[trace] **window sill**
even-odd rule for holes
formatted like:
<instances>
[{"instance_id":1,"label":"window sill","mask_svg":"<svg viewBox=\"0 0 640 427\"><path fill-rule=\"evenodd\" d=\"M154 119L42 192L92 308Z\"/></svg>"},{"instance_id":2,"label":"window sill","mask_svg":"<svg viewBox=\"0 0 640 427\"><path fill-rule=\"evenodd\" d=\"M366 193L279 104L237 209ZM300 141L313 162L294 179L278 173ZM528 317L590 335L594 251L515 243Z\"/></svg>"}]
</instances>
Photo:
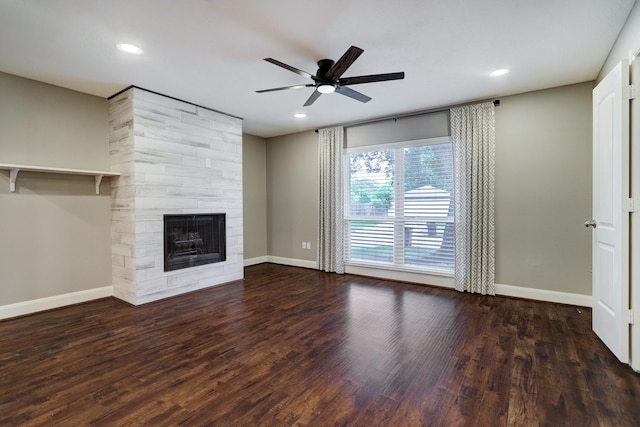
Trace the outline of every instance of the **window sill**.
<instances>
[{"instance_id":1,"label":"window sill","mask_svg":"<svg viewBox=\"0 0 640 427\"><path fill-rule=\"evenodd\" d=\"M408 267L399 267L393 266L375 265L353 262L347 262L345 265L345 272L358 275L375 277L392 280L405 281L409 282L450 288L454 288L454 277L453 273L434 270L416 269Z\"/></svg>"}]
</instances>

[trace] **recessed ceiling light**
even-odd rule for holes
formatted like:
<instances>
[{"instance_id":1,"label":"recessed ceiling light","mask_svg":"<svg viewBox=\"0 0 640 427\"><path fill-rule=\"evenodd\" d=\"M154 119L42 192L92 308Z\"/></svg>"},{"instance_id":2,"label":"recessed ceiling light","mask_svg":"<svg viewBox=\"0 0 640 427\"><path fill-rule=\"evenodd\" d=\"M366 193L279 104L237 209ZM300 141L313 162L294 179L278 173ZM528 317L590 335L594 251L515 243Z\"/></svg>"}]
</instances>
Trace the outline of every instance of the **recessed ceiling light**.
<instances>
[{"instance_id":1,"label":"recessed ceiling light","mask_svg":"<svg viewBox=\"0 0 640 427\"><path fill-rule=\"evenodd\" d=\"M142 49L134 45L125 43L121 43L116 45L116 46L119 50L127 53L136 54L141 54L143 53Z\"/></svg>"},{"instance_id":2,"label":"recessed ceiling light","mask_svg":"<svg viewBox=\"0 0 640 427\"><path fill-rule=\"evenodd\" d=\"M496 77L505 75L509 73L509 69L503 68L504 69L499 69L495 70L492 72L490 74L491 77Z\"/></svg>"},{"instance_id":3,"label":"recessed ceiling light","mask_svg":"<svg viewBox=\"0 0 640 427\"><path fill-rule=\"evenodd\" d=\"M299 119L304 118L305 118L308 116L304 113L296 113L295 112L294 117Z\"/></svg>"}]
</instances>

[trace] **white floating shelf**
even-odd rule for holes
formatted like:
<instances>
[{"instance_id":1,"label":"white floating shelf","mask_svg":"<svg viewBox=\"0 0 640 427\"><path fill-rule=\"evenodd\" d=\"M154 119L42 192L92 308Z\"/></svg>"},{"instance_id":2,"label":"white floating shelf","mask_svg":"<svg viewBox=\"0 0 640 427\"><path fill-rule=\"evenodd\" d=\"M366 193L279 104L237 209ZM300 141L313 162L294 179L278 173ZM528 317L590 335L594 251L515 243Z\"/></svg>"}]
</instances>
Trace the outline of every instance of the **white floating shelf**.
<instances>
[{"instance_id":1,"label":"white floating shelf","mask_svg":"<svg viewBox=\"0 0 640 427\"><path fill-rule=\"evenodd\" d=\"M10 191L15 193L16 189L15 185L19 171L49 173L93 176L95 180L95 184L96 194L99 194L99 188L103 177L107 177L120 176L120 173L107 171L87 170L62 168L25 165L9 164L0 163L0 170L10 170Z\"/></svg>"}]
</instances>

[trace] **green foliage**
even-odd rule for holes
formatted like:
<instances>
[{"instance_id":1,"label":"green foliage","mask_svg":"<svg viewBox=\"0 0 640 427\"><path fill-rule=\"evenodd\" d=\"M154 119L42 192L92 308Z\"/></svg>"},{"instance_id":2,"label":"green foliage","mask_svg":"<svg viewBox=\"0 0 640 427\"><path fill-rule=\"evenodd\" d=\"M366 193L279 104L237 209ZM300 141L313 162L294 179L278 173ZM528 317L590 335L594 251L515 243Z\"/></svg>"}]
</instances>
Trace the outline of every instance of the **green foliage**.
<instances>
[{"instance_id":1,"label":"green foliage","mask_svg":"<svg viewBox=\"0 0 640 427\"><path fill-rule=\"evenodd\" d=\"M350 155L351 188L351 203L368 204L376 208L389 209L393 200L393 150L380 150L382 151L358 152Z\"/></svg>"},{"instance_id":2,"label":"green foliage","mask_svg":"<svg viewBox=\"0 0 640 427\"><path fill-rule=\"evenodd\" d=\"M350 154L350 170L352 174L361 171L365 171L370 174L383 172L387 178L393 176L393 150L383 150L379 151L359 152Z\"/></svg>"},{"instance_id":3,"label":"green foliage","mask_svg":"<svg viewBox=\"0 0 640 427\"><path fill-rule=\"evenodd\" d=\"M448 143L404 148L405 158L405 192L428 185L440 189L450 192L452 191L453 183L445 177L442 171L447 171L451 169L451 144Z\"/></svg>"},{"instance_id":4,"label":"green foliage","mask_svg":"<svg viewBox=\"0 0 640 427\"><path fill-rule=\"evenodd\" d=\"M392 202L394 198L394 193L392 185L387 183L376 187L372 204L374 207L388 209L391 207Z\"/></svg>"},{"instance_id":5,"label":"green foliage","mask_svg":"<svg viewBox=\"0 0 640 427\"><path fill-rule=\"evenodd\" d=\"M394 198L395 149L374 151L350 153L351 195L351 202L359 204L370 204L372 207L390 209ZM448 176L451 169L452 148L450 143L419 146L403 148L405 173L404 180L404 192L428 185L451 193L453 189L453 183Z\"/></svg>"},{"instance_id":6,"label":"green foliage","mask_svg":"<svg viewBox=\"0 0 640 427\"><path fill-rule=\"evenodd\" d=\"M370 195L375 187L375 183L368 179L352 179L350 189L351 195L350 195L352 203L370 203L371 199Z\"/></svg>"},{"instance_id":7,"label":"green foliage","mask_svg":"<svg viewBox=\"0 0 640 427\"><path fill-rule=\"evenodd\" d=\"M379 208L389 209L393 200L394 194L392 185L388 183L379 184L372 180L364 178L366 179L353 179L351 182L351 195L350 193L351 203L362 204L370 204L374 207Z\"/></svg>"}]
</instances>

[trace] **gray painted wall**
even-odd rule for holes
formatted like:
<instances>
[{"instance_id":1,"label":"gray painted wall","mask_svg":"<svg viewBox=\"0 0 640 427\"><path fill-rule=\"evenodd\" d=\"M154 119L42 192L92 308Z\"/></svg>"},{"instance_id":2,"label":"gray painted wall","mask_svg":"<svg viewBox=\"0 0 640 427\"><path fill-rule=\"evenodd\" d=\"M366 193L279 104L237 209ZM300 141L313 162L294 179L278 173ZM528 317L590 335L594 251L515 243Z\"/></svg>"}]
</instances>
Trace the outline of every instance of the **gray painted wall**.
<instances>
[{"instance_id":1,"label":"gray painted wall","mask_svg":"<svg viewBox=\"0 0 640 427\"><path fill-rule=\"evenodd\" d=\"M592 143L591 94L593 82L579 84L501 98L501 105L496 108L496 189L495 217L496 225L496 282L502 284L591 295L591 234L582 224L591 214L591 176Z\"/></svg>"},{"instance_id":2,"label":"gray painted wall","mask_svg":"<svg viewBox=\"0 0 640 427\"><path fill-rule=\"evenodd\" d=\"M267 256L267 196L266 139L247 134L243 134L243 181L244 247L244 260Z\"/></svg>"},{"instance_id":3,"label":"gray painted wall","mask_svg":"<svg viewBox=\"0 0 640 427\"><path fill-rule=\"evenodd\" d=\"M318 176L319 172L318 161L317 134L311 131L267 139L267 230L268 252L270 256L281 257L300 260L315 261L317 257L318 204L319 187ZM311 249L302 249L302 241L311 242Z\"/></svg>"},{"instance_id":4,"label":"gray painted wall","mask_svg":"<svg viewBox=\"0 0 640 427\"><path fill-rule=\"evenodd\" d=\"M93 177L20 172L15 193L9 193L9 171L0 171L0 233L3 243L0 247L0 305L4 305L111 285L110 222L110 200L109 179L103 179L100 195L96 195ZM108 133L108 101L104 99L6 74L0 74L0 162L66 168L109 170Z\"/></svg>"}]
</instances>

